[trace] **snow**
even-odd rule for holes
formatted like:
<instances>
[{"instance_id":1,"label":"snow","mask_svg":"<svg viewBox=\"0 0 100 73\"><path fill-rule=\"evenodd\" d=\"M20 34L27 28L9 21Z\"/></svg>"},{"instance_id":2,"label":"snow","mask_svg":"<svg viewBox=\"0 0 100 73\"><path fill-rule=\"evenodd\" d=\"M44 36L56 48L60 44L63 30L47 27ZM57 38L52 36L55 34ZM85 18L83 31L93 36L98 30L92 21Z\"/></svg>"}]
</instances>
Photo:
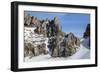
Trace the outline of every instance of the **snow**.
<instances>
[{"instance_id":1,"label":"snow","mask_svg":"<svg viewBox=\"0 0 100 73\"><path fill-rule=\"evenodd\" d=\"M58 57L54 58L52 57L48 54L46 55L42 54L38 56L35 56L31 58L28 56L24 58L24 62L31 62L44 61L49 61L53 60L51 61L61 60L65 60L78 59L90 59L90 50L87 44L89 44L86 42L89 42L89 39L83 39L82 37L81 42L81 44L77 52L71 56L67 57ZM26 28L25 26L24 31L25 29L24 34L24 38L25 42L30 42L31 43L38 44L42 44L40 43L45 42L47 45L48 39L49 38L44 38L44 36L42 35L35 34L34 32L35 26L34 28L32 27L28 27ZM48 50L47 46L46 49ZM35 40L35 43L34 42ZM43 42L40 42L41 41Z\"/></svg>"},{"instance_id":2,"label":"snow","mask_svg":"<svg viewBox=\"0 0 100 73\"><path fill-rule=\"evenodd\" d=\"M24 30L24 37L25 43L29 43L40 44L45 42L46 43L48 39L47 38L43 38L45 37L41 34L39 35L34 32L34 29L35 31L36 27L25 27Z\"/></svg>"},{"instance_id":3,"label":"snow","mask_svg":"<svg viewBox=\"0 0 100 73\"><path fill-rule=\"evenodd\" d=\"M80 49L73 55L68 59L86 59L90 58L90 50L86 48L81 44L80 47Z\"/></svg>"},{"instance_id":4,"label":"snow","mask_svg":"<svg viewBox=\"0 0 100 73\"><path fill-rule=\"evenodd\" d=\"M81 42L85 47L89 49L89 44L90 38L89 37L87 38L82 40Z\"/></svg>"},{"instance_id":5,"label":"snow","mask_svg":"<svg viewBox=\"0 0 100 73\"><path fill-rule=\"evenodd\" d=\"M50 54L45 55L41 54L43 55L32 57L31 59L28 57L27 57L23 60L26 62L31 62L44 61L52 61L50 60L54 61L59 60L64 60L77 59L89 59L90 57L90 50L86 48L81 44L80 48L79 49L76 53L71 56L67 57L58 57L54 58L49 55Z\"/></svg>"}]
</instances>

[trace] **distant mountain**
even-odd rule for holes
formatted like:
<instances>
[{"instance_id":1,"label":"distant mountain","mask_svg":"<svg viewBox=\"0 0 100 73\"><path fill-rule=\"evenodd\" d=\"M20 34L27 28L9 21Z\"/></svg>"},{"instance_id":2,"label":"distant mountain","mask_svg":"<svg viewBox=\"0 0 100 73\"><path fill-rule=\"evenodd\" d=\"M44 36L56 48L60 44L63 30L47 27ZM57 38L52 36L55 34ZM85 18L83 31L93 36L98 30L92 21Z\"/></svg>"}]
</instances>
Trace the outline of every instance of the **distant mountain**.
<instances>
[{"instance_id":1,"label":"distant mountain","mask_svg":"<svg viewBox=\"0 0 100 73\"><path fill-rule=\"evenodd\" d=\"M83 35L84 38L90 37L90 24L87 24L87 26Z\"/></svg>"},{"instance_id":2,"label":"distant mountain","mask_svg":"<svg viewBox=\"0 0 100 73\"><path fill-rule=\"evenodd\" d=\"M82 42L85 47L90 49L90 24L87 24L87 26L83 35L84 40L82 41L84 42Z\"/></svg>"}]
</instances>

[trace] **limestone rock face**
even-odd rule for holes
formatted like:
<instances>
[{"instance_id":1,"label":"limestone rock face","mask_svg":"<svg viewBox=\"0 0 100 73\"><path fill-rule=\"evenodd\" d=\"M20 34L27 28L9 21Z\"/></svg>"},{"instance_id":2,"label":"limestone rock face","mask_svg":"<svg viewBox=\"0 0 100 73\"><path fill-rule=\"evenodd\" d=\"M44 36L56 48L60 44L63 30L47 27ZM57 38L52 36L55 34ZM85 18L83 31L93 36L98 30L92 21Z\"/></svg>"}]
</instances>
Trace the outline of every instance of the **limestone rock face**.
<instances>
[{"instance_id":1,"label":"limestone rock face","mask_svg":"<svg viewBox=\"0 0 100 73\"><path fill-rule=\"evenodd\" d=\"M29 13L24 19L24 25L26 26L30 26L31 21L31 17Z\"/></svg>"},{"instance_id":2,"label":"limestone rock face","mask_svg":"<svg viewBox=\"0 0 100 73\"><path fill-rule=\"evenodd\" d=\"M34 31L36 27L25 27L24 30L24 57L30 56L30 58L35 57L33 56L38 56L42 54L47 54L48 52L46 45L45 41L46 42L47 41L46 38L44 38L43 34L39 35L37 33L36 35Z\"/></svg>"},{"instance_id":3,"label":"limestone rock face","mask_svg":"<svg viewBox=\"0 0 100 73\"><path fill-rule=\"evenodd\" d=\"M55 25L59 25L60 21L59 23L59 18L58 17L54 17L54 23Z\"/></svg>"},{"instance_id":4,"label":"limestone rock face","mask_svg":"<svg viewBox=\"0 0 100 73\"><path fill-rule=\"evenodd\" d=\"M31 43L24 43L24 56L27 57L25 56L30 56L31 59L33 56L37 56L43 54L47 54L48 52L46 49L46 44L44 43L36 45L35 45Z\"/></svg>"},{"instance_id":5,"label":"limestone rock face","mask_svg":"<svg viewBox=\"0 0 100 73\"><path fill-rule=\"evenodd\" d=\"M73 55L77 50L80 45L80 41L76 36L75 37L73 33L70 33L66 35L65 38L66 48L67 46L66 50L67 48L70 52L70 55Z\"/></svg>"},{"instance_id":6,"label":"limestone rock face","mask_svg":"<svg viewBox=\"0 0 100 73\"><path fill-rule=\"evenodd\" d=\"M31 19L30 26L37 26L41 24L41 23L38 17L36 17L32 16Z\"/></svg>"},{"instance_id":7,"label":"limestone rock face","mask_svg":"<svg viewBox=\"0 0 100 73\"><path fill-rule=\"evenodd\" d=\"M30 27L36 26L40 26L41 22L38 17L32 16L29 14L24 18L24 25Z\"/></svg>"},{"instance_id":8,"label":"limestone rock face","mask_svg":"<svg viewBox=\"0 0 100 73\"><path fill-rule=\"evenodd\" d=\"M76 52L80 45L80 41L79 38L78 38L72 33L67 34L63 31L62 30L62 26L61 28L60 22L58 17L54 17L54 19L52 20L50 20L47 18L43 20L41 20L37 17L28 15L25 17L24 24L25 28L24 35L24 42L25 40L24 49L24 56L30 56L30 58L34 56L38 56L39 55L44 54L44 55L49 53L51 55L49 56L56 57L65 57L73 55L75 52L76 54Z\"/></svg>"},{"instance_id":9,"label":"limestone rock face","mask_svg":"<svg viewBox=\"0 0 100 73\"><path fill-rule=\"evenodd\" d=\"M80 45L80 41L76 36L75 37L73 33L68 33L70 34L65 35L65 37L60 36L62 37L56 36L56 38L53 38L49 40L49 47L51 52L51 56L56 57L65 57L73 55L77 50Z\"/></svg>"},{"instance_id":10,"label":"limestone rock face","mask_svg":"<svg viewBox=\"0 0 100 73\"><path fill-rule=\"evenodd\" d=\"M37 48L36 50L36 47L30 43L25 43L24 46L25 50L24 48L24 56L30 56L30 58L34 56L40 55L39 54L39 49Z\"/></svg>"}]
</instances>

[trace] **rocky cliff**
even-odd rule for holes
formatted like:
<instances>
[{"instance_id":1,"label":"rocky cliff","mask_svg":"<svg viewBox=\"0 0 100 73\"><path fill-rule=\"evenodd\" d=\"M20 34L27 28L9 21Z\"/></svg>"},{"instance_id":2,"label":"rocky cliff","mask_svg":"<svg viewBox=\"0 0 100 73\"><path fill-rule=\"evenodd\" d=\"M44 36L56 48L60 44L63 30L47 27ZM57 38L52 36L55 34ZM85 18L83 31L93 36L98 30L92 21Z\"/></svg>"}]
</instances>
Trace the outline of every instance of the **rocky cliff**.
<instances>
[{"instance_id":1,"label":"rocky cliff","mask_svg":"<svg viewBox=\"0 0 100 73\"><path fill-rule=\"evenodd\" d=\"M62 29L59 18L58 17L54 17L54 19L50 20L48 18L44 20L40 20L38 17L27 15L24 19L24 27L25 25L24 38L25 43L24 46L24 56L29 56L31 57L39 55L44 54L44 55L49 53L50 56L55 57L65 57L73 55L77 50L80 45L80 40L72 33L67 34L63 31L62 30Z\"/></svg>"}]
</instances>

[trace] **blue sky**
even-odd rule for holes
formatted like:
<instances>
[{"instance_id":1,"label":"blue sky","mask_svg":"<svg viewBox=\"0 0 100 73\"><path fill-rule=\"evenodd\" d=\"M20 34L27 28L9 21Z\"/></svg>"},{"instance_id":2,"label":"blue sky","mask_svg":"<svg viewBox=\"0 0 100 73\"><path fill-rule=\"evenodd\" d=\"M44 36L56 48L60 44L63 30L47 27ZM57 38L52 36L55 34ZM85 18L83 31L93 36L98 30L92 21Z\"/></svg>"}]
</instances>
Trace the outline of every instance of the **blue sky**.
<instances>
[{"instance_id":1,"label":"blue sky","mask_svg":"<svg viewBox=\"0 0 100 73\"><path fill-rule=\"evenodd\" d=\"M76 13L65 13L51 12L53 13L49 12L39 12L29 11L25 11L26 14L29 14L33 16L36 16L41 20L48 18L50 20L54 19L54 18L56 15L59 19L60 23L62 27L62 30L67 33L72 32L77 36L80 37L82 37L88 23L90 23L90 14Z\"/></svg>"}]
</instances>

